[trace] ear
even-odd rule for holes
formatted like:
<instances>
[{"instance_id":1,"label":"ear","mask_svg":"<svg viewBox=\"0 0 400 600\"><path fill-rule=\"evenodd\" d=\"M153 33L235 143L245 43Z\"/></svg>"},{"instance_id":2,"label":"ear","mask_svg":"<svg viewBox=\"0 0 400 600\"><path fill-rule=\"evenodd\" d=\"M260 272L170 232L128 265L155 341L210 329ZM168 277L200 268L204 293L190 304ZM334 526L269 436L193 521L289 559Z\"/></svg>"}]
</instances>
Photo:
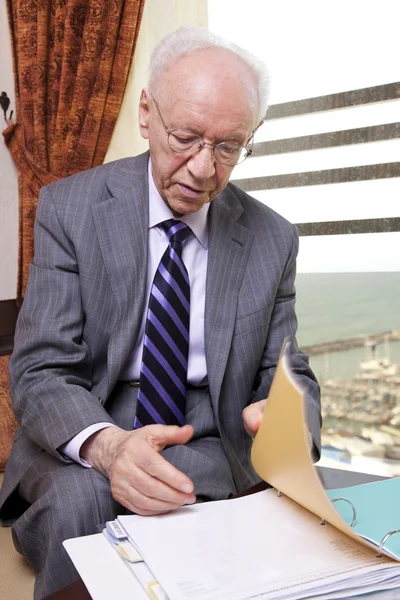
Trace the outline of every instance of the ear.
<instances>
[{"instance_id":1,"label":"ear","mask_svg":"<svg viewBox=\"0 0 400 600\"><path fill-rule=\"evenodd\" d=\"M139 107L139 127L141 135L145 139L149 139L150 106L151 100L149 91L145 88L143 88L140 98Z\"/></svg>"}]
</instances>

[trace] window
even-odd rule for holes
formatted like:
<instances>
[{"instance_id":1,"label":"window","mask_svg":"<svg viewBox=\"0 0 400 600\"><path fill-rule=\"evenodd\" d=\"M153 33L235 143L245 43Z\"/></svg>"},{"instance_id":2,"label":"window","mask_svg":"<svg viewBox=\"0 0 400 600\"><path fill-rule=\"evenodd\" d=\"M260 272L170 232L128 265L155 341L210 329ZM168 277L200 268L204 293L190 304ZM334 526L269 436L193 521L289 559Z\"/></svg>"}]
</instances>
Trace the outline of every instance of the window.
<instances>
[{"instance_id":1,"label":"window","mask_svg":"<svg viewBox=\"0 0 400 600\"><path fill-rule=\"evenodd\" d=\"M298 264L297 290L298 344L310 353L310 361L321 383L324 420L322 464L339 466L346 461L355 470L385 475L400 475L400 210L400 79L397 56L397 24L400 18L400 5L394 0L323 3L316 0L299 2L284 0L248 0L245 11L242 3L234 0L209 0L209 28L247 48L265 60L271 71L270 107L265 123L256 134L254 156L235 168L232 178L238 185L298 225L301 237Z\"/></svg>"}]
</instances>

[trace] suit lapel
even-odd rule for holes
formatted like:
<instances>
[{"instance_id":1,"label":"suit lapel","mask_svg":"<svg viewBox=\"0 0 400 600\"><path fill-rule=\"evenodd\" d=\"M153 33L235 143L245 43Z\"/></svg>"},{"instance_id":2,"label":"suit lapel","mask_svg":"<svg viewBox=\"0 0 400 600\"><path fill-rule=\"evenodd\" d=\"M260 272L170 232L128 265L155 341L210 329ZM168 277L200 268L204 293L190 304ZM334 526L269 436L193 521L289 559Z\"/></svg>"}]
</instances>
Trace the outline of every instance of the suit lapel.
<instances>
[{"instance_id":1,"label":"suit lapel","mask_svg":"<svg viewBox=\"0 0 400 600\"><path fill-rule=\"evenodd\" d=\"M137 339L143 314L146 309L145 296L148 254L148 153L131 160L119 163L107 181L111 197L93 206L93 217L102 256L113 294L115 305L115 324L110 342L108 363L109 375L109 387L113 386L132 349L133 340ZM242 205L230 189L226 188L212 203L210 210L210 228L206 291L205 334L206 360L211 397L216 416L221 387L225 371L235 325L239 292L253 240L253 233L237 222L243 211Z\"/></svg>"},{"instance_id":2,"label":"suit lapel","mask_svg":"<svg viewBox=\"0 0 400 600\"><path fill-rule=\"evenodd\" d=\"M207 367L211 398L217 418L220 391L227 362L236 320L239 292L253 240L253 233L237 222L244 209L235 195L227 187L212 203L210 210L210 233L206 293L205 324L205 342Z\"/></svg>"},{"instance_id":3,"label":"suit lapel","mask_svg":"<svg viewBox=\"0 0 400 600\"><path fill-rule=\"evenodd\" d=\"M109 385L113 386L132 348L133 341L137 338L145 305L145 298L148 246L148 176L147 172L148 154L139 157L131 162L119 165L106 182L112 197L93 206L92 211L98 239L106 272L111 284L115 305L115 317L113 333L110 340L108 361L109 377Z\"/></svg>"}]
</instances>

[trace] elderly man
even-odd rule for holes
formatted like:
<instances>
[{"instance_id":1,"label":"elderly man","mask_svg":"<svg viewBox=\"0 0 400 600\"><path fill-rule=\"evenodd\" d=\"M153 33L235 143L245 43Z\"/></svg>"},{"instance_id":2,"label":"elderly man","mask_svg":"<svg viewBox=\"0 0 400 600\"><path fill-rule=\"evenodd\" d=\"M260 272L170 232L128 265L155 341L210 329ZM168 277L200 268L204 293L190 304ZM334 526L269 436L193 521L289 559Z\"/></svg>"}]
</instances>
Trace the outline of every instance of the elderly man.
<instances>
[{"instance_id":1,"label":"elderly man","mask_svg":"<svg viewBox=\"0 0 400 600\"><path fill-rule=\"evenodd\" d=\"M3 518L14 518L13 534L17 549L27 556L37 572L35 598L40 598L78 577L60 544L66 538L96 532L98 525L127 510L147 516L164 512L198 501L227 498L251 486L258 480L249 460L250 441L259 424L284 337L296 335L294 278L298 241L296 227L227 181L234 166L248 156L252 138L266 111L266 79L264 65L246 52L198 28L184 28L164 39L151 59L149 84L140 97L139 122L141 134L149 143L150 152L137 157L121 160L58 182L42 190L36 219L35 250L26 297L19 317L11 374L14 407L19 423L0 498ZM318 386L305 358L294 343L291 357L294 370L307 389L308 427L318 454L320 421Z\"/></svg>"}]
</instances>

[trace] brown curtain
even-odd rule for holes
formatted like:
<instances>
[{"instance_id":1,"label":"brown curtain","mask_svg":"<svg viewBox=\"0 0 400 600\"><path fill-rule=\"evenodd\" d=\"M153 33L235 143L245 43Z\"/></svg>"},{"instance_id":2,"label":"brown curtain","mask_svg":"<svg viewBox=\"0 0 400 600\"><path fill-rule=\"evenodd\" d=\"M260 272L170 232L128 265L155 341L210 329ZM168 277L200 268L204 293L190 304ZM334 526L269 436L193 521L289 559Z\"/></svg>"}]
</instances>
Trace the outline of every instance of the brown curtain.
<instances>
[{"instance_id":1,"label":"brown curtain","mask_svg":"<svg viewBox=\"0 0 400 600\"><path fill-rule=\"evenodd\" d=\"M11 402L9 392L8 370L9 358L8 356L0 356L0 440L0 472L4 471L5 466L11 447L13 438L17 425L11 406Z\"/></svg>"},{"instance_id":2,"label":"brown curtain","mask_svg":"<svg viewBox=\"0 0 400 600\"><path fill-rule=\"evenodd\" d=\"M29 263L33 256L33 225L39 190L42 186L58 179L101 164L105 156L121 105L139 30L145 0L7 0L8 14L12 44L15 80L17 123L9 126L2 134L18 168L20 207L20 233L18 298L24 297Z\"/></svg>"}]
</instances>

